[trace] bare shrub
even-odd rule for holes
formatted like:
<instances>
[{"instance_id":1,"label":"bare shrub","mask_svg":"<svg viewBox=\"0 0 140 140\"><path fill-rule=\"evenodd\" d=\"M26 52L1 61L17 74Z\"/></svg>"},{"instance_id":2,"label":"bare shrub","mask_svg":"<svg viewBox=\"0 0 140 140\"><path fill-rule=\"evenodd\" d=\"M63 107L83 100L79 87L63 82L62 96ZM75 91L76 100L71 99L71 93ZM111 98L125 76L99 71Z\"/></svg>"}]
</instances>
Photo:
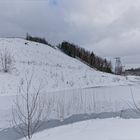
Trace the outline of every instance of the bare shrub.
<instances>
[{"instance_id":1,"label":"bare shrub","mask_svg":"<svg viewBox=\"0 0 140 140\"><path fill-rule=\"evenodd\" d=\"M135 114L140 115L140 101L135 97L134 96L133 91L131 85L130 87L130 91L132 99L132 102L127 102L127 104L131 110L131 112L132 110ZM136 99L137 99L137 100L136 101Z\"/></svg>"},{"instance_id":2,"label":"bare shrub","mask_svg":"<svg viewBox=\"0 0 140 140\"><path fill-rule=\"evenodd\" d=\"M9 51L5 48L5 49L0 51L0 67L1 71L2 71L6 73L11 72L14 68L14 58Z\"/></svg>"},{"instance_id":3,"label":"bare shrub","mask_svg":"<svg viewBox=\"0 0 140 140\"><path fill-rule=\"evenodd\" d=\"M12 110L13 118L12 123L15 127L16 132L17 132L22 135L27 139L31 139L33 135L42 125L46 118L46 115L44 111L45 107L45 102L41 96L41 83L38 88L39 89L34 88L32 84L33 80L33 75L29 80L26 75L25 84L24 81L21 83L18 91L18 95L16 96L15 105Z\"/></svg>"}]
</instances>

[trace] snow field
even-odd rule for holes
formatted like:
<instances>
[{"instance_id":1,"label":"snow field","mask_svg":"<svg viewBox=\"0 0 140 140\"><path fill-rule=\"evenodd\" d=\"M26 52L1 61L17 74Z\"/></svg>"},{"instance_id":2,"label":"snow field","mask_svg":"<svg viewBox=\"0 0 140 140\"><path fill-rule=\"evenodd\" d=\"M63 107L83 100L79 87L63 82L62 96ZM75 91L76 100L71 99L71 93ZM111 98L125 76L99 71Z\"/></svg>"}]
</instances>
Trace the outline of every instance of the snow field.
<instances>
[{"instance_id":1,"label":"snow field","mask_svg":"<svg viewBox=\"0 0 140 140\"><path fill-rule=\"evenodd\" d=\"M131 88L138 103L140 96L140 88L139 84L140 82L140 78L135 76L131 77L118 76L97 71L91 68L79 61L68 56L64 54L58 50L45 45L20 39L0 39L0 52L4 51L6 48L14 58L15 69L10 73L4 73L0 70L0 129L11 127L10 122L12 118L11 112L14 100L17 94L17 91L20 84L25 82L25 76L30 77L33 73L33 84L36 89L41 81L42 85L41 94L46 101L46 105L49 104L49 112L48 119L57 119L62 120L75 114L89 114L93 113L110 112L116 112L130 108L128 107L128 102L132 102ZM27 45L25 44L27 41Z\"/></svg>"}]
</instances>

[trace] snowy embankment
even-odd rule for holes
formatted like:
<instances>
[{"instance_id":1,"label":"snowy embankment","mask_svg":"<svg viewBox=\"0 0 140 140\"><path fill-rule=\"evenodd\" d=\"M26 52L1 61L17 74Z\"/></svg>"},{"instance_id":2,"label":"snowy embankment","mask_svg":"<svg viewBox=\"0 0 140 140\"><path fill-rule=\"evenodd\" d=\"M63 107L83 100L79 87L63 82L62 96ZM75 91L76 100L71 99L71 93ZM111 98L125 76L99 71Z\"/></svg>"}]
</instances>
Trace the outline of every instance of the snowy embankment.
<instances>
[{"instance_id":1,"label":"snowy embankment","mask_svg":"<svg viewBox=\"0 0 140 140\"><path fill-rule=\"evenodd\" d=\"M102 120L98 119L86 121L82 122L59 127L43 131L34 135L32 139L33 140L88 140L86 139L91 140L138 140L140 139L140 135L139 131L140 127L140 119L128 119L128 120L113 118L115 119L104 119ZM24 140L23 138L22 140Z\"/></svg>"},{"instance_id":2,"label":"snowy embankment","mask_svg":"<svg viewBox=\"0 0 140 140\"><path fill-rule=\"evenodd\" d=\"M41 80L44 86L44 90L45 92L52 91L57 91L67 89L76 89L88 87L105 86L122 85L126 85L131 84L130 80L125 77L117 76L97 71L93 69L79 61L64 54L58 50L45 45L20 39L0 39L0 52L4 51L5 49L14 57L15 63L15 68L12 73L8 74L0 73L0 91L1 95L15 95L17 91L17 87L22 79L24 79L25 75L25 74L30 73L28 74L34 73L36 82Z\"/></svg>"},{"instance_id":3,"label":"snowy embankment","mask_svg":"<svg viewBox=\"0 0 140 140\"><path fill-rule=\"evenodd\" d=\"M25 75L28 77L33 74L33 85L38 88L39 83L42 82L42 87L41 92L46 100L50 105L49 115L47 114L48 119L54 119L63 120L75 114L89 114L93 113L110 112L118 112L130 108L127 103L132 102L132 92L134 93L134 97L138 102L140 99L140 77L129 77L118 76L97 71L91 68L79 61L68 56L64 54L58 50L45 45L20 39L0 39L0 53L6 49L14 58L14 65L15 69L10 73L6 73L0 72L0 130L10 127L10 121L12 120L11 109L12 111L13 100L15 99L19 85L25 81ZM3 133L3 131L0 132ZM0 137L1 140L1 134Z\"/></svg>"}]
</instances>

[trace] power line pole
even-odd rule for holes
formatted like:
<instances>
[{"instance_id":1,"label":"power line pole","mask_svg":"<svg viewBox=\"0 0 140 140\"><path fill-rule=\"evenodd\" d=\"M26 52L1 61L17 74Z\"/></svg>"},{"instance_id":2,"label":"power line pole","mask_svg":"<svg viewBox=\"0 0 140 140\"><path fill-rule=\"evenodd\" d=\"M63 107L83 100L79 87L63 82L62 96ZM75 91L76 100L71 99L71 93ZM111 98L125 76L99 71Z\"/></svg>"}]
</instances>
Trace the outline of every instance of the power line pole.
<instances>
[{"instance_id":1,"label":"power line pole","mask_svg":"<svg viewBox=\"0 0 140 140\"><path fill-rule=\"evenodd\" d=\"M120 75L122 74L122 65L120 57L116 57L115 60L116 60L115 65L115 74Z\"/></svg>"}]
</instances>

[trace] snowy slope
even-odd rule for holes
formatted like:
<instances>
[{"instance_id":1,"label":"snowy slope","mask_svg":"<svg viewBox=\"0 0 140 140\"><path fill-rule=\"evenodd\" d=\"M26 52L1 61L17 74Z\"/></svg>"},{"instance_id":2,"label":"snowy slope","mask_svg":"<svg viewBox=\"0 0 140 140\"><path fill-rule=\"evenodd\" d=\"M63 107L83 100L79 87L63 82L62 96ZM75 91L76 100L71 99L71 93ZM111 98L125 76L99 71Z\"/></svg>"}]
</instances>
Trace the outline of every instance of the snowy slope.
<instances>
[{"instance_id":1,"label":"snowy slope","mask_svg":"<svg viewBox=\"0 0 140 140\"><path fill-rule=\"evenodd\" d=\"M140 135L139 131L140 127L140 120L138 119L134 120L134 119L125 120L121 119L114 118L116 119L105 119L101 120L97 119L98 120L92 120L78 123L69 125L67 126L63 126L56 128L55 128L38 133L33 136L32 140L88 140L86 139L91 140L136 140L140 139Z\"/></svg>"},{"instance_id":2,"label":"snowy slope","mask_svg":"<svg viewBox=\"0 0 140 140\"><path fill-rule=\"evenodd\" d=\"M7 49L14 58L15 62L15 69L10 73L6 73L0 72L0 130L10 127L10 122L12 119L11 113L13 102L16 96L19 84L25 80L25 76L29 77L33 74L33 82L34 86L38 87L39 83L42 82L42 92L46 97L46 101L52 101L50 114L49 115L49 119L64 119L74 114L94 113L118 111L128 108L127 101L132 101L131 95L130 84L134 92L137 100L140 100L140 88L139 84L140 82L140 78L135 76L129 77L118 76L97 71L91 68L79 61L66 55L58 50L45 45L16 38L14 39L10 39L0 39L0 53L6 49ZM57 109L61 112L57 112L56 108ZM0 137L1 140L1 134Z\"/></svg>"},{"instance_id":3,"label":"snowy slope","mask_svg":"<svg viewBox=\"0 0 140 140\"><path fill-rule=\"evenodd\" d=\"M6 49L10 52L13 57L14 55L16 69L10 74L5 74L1 72L0 75L0 93L2 94L6 94L11 95L16 94L17 87L19 84L22 78L24 78L27 73L32 74L30 73L34 73L35 80L36 82L41 80L43 84L45 89L43 90L48 91L52 91L57 90L81 88L88 87L102 86L123 85L127 85L131 82L128 80L126 80L126 77L115 76L110 74L100 72L93 69L92 69L81 62L64 54L58 50L52 48L48 46L42 44L31 42L21 39L0 39L0 51L2 51ZM26 46L25 42L29 42Z\"/></svg>"}]
</instances>

